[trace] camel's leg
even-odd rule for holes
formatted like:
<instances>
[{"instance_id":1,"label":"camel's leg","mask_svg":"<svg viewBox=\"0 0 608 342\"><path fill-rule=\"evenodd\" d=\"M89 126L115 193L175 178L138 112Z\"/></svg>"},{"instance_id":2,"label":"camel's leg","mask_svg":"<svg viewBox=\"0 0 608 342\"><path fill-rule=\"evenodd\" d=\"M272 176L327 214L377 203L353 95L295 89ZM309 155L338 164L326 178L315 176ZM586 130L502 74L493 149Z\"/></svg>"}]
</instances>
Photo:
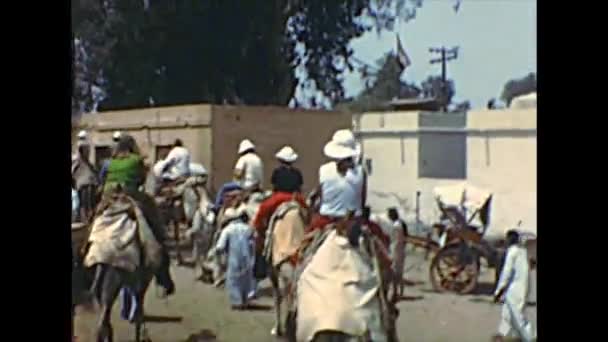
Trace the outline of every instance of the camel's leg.
<instances>
[{"instance_id":1,"label":"camel's leg","mask_svg":"<svg viewBox=\"0 0 608 342\"><path fill-rule=\"evenodd\" d=\"M274 297L275 311L275 324L272 330L271 329L271 334L275 336L282 336L281 319L281 309L282 295L280 287L279 277L278 272L279 274L279 269L272 266L269 269L269 278L271 282L273 290Z\"/></svg>"},{"instance_id":2,"label":"camel's leg","mask_svg":"<svg viewBox=\"0 0 608 342\"><path fill-rule=\"evenodd\" d=\"M107 267L102 264L95 265L95 273L93 281L89 289L88 293L85 294L87 301L91 295L96 302L101 305L102 301L102 288L104 277L104 273Z\"/></svg>"},{"instance_id":3,"label":"camel's leg","mask_svg":"<svg viewBox=\"0 0 608 342\"><path fill-rule=\"evenodd\" d=\"M145 312L144 307L145 295L150 282L152 280L152 276L146 275L140 280L138 280L142 282L136 285L136 291L137 304L135 314L135 342L145 342L150 341L145 324Z\"/></svg>"},{"instance_id":4,"label":"camel's leg","mask_svg":"<svg viewBox=\"0 0 608 342\"><path fill-rule=\"evenodd\" d=\"M116 269L108 268L104 274L101 282L100 297L101 311L98 325L97 338L97 342L113 342L113 330L111 324L111 315L112 307L116 299L123 284L121 276Z\"/></svg>"},{"instance_id":5,"label":"camel's leg","mask_svg":"<svg viewBox=\"0 0 608 342\"><path fill-rule=\"evenodd\" d=\"M401 278L402 277L396 276L392 279L392 301L393 303L397 303L399 300L400 299L399 290Z\"/></svg>"},{"instance_id":6,"label":"camel's leg","mask_svg":"<svg viewBox=\"0 0 608 342\"><path fill-rule=\"evenodd\" d=\"M183 265L183 261L180 249L180 245L181 241L180 236L179 222L174 217L171 221L171 225L173 226L175 245L175 249L177 264L179 265ZM173 210L177 210L175 207Z\"/></svg>"}]
</instances>

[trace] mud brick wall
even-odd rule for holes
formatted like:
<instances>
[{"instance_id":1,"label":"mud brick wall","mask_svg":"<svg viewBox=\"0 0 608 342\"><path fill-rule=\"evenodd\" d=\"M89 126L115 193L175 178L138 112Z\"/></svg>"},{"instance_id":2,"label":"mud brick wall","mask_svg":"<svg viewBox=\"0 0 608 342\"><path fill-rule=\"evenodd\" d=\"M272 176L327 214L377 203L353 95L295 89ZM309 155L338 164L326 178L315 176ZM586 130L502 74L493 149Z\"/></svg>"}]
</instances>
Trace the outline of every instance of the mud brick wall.
<instances>
[{"instance_id":1,"label":"mud brick wall","mask_svg":"<svg viewBox=\"0 0 608 342\"><path fill-rule=\"evenodd\" d=\"M335 130L352 127L351 115L339 112L303 110L277 107L253 106L213 106L212 113L212 153L213 157L212 174L213 190L217 190L225 182L231 179L233 168L236 162L238 145L242 139L248 138L256 145L258 153L264 162L265 189L271 189L270 181L272 170L278 165L274 155L283 145L291 145L299 155L296 165L302 171L304 179L303 191L308 191L317 185L319 165L327 161L322 152L324 145L331 137Z\"/></svg>"}]
</instances>

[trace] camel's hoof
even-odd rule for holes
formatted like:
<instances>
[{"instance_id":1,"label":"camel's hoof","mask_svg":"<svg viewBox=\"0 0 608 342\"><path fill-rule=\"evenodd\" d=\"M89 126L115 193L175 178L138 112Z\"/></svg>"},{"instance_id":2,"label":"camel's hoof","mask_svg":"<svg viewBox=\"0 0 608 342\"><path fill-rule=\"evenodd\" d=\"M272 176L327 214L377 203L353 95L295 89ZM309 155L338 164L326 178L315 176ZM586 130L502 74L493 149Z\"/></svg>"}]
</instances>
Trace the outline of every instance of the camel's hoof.
<instances>
[{"instance_id":1,"label":"camel's hoof","mask_svg":"<svg viewBox=\"0 0 608 342\"><path fill-rule=\"evenodd\" d=\"M281 336L278 333L278 329L275 327L273 327L270 333L271 333L272 336Z\"/></svg>"}]
</instances>

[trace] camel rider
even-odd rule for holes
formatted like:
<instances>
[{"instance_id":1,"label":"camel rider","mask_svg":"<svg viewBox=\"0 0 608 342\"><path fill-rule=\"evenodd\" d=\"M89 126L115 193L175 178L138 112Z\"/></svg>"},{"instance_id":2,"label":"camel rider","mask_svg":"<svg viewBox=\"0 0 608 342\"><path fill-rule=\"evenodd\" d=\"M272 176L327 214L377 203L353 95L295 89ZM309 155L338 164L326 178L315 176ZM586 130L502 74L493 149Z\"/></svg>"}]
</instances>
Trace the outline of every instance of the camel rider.
<instances>
[{"instance_id":1,"label":"camel rider","mask_svg":"<svg viewBox=\"0 0 608 342\"><path fill-rule=\"evenodd\" d=\"M190 176L187 180L185 184L188 190L185 190L183 194L183 205L185 214L188 219L188 223L194 223L189 220L195 220L200 208L199 208L202 195L199 191L206 191L203 189L206 185L208 173L206 169L202 164L196 163L191 163L189 167Z\"/></svg>"},{"instance_id":2,"label":"camel rider","mask_svg":"<svg viewBox=\"0 0 608 342\"><path fill-rule=\"evenodd\" d=\"M301 171L292 165L297 160L298 156L291 146L285 146L277 152L275 156L280 164L272 173L272 178L273 192L271 196L262 202L253 221L253 227L258 232L257 237L258 237L256 246L259 248L263 247L263 239L265 235L264 231L267 227L268 221L277 208L283 203L295 199L302 207L306 207L305 200L301 193L301 189L303 182Z\"/></svg>"},{"instance_id":3,"label":"camel rider","mask_svg":"<svg viewBox=\"0 0 608 342\"><path fill-rule=\"evenodd\" d=\"M332 140L325 145L324 149L324 153L331 161L321 166L319 170L319 185L317 193L320 198L320 206L319 213L314 215L307 231L312 231L318 229L322 229L329 224L337 221L347 216L349 212L356 212L359 208L359 198L352 184L347 180L347 174L354 166L353 158L357 156L357 151L351 147L342 145Z\"/></svg>"},{"instance_id":4,"label":"camel rider","mask_svg":"<svg viewBox=\"0 0 608 342\"><path fill-rule=\"evenodd\" d=\"M107 172L108 164L109 166L110 159L108 159L103 162L100 172L99 177L102 183L105 181L105 177ZM120 139L122 133L119 131L114 131L112 139L113 143L112 145L112 149L116 149L115 148L117 144Z\"/></svg>"},{"instance_id":5,"label":"camel rider","mask_svg":"<svg viewBox=\"0 0 608 342\"><path fill-rule=\"evenodd\" d=\"M365 202L366 180L364 171L360 165L355 164L355 160L360 160L360 148L355 142L353 134L348 130L340 130L335 132L330 142L325 145L324 154L332 160L319 168L319 185L315 192L320 201L319 213L313 216L312 221L307 230L310 231L323 228L328 224L345 215L347 210L353 210L355 216L361 216Z\"/></svg>"},{"instance_id":6,"label":"camel rider","mask_svg":"<svg viewBox=\"0 0 608 342\"><path fill-rule=\"evenodd\" d=\"M215 209L219 210L223 203L224 193L239 189L252 193L261 191L263 183L263 163L261 159L256 153L254 144L250 140L246 139L239 144L238 152L239 158L234 168L233 181L223 185L217 195L215 203Z\"/></svg>"},{"instance_id":7,"label":"camel rider","mask_svg":"<svg viewBox=\"0 0 608 342\"><path fill-rule=\"evenodd\" d=\"M166 295L171 295L175 290L175 286L169 272L169 256L165 244L166 238L165 234L166 230L153 199L138 189L145 180L145 166L134 139L128 135L122 135L116 147L113 155L108 166L106 180L104 186L104 195L110 194L119 187L134 200L135 200L142 211L155 237L163 247L163 252L161 264L155 275L158 284L165 289Z\"/></svg>"},{"instance_id":8,"label":"camel rider","mask_svg":"<svg viewBox=\"0 0 608 342\"><path fill-rule=\"evenodd\" d=\"M183 146L183 142L179 139L176 139L171 150L167 156L163 161L162 168L162 176L163 180L174 181L178 179L188 177L190 173L190 152Z\"/></svg>"},{"instance_id":9,"label":"camel rider","mask_svg":"<svg viewBox=\"0 0 608 342\"><path fill-rule=\"evenodd\" d=\"M80 157L78 149L78 147L83 146L87 146L89 145L87 141L88 135L86 131L85 130L81 130L77 135L77 140L76 144L77 146L77 150L73 153L71 158L72 162L72 167L74 167L74 163L76 163Z\"/></svg>"},{"instance_id":10,"label":"camel rider","mask_svg":"<svg viewBox=\"0 0 608 342\"><path fill-rule=\"evenodd\" d=\"M340 145L354 149L356 154L353 160L353 167L347 173L347 178L354 188L360 204L356 212L356 216L360 218L362 211L366 204L367 182L367 175L361 163L362 156L360 144L356 142L354 135L349 129L343 129L335 132L331 140Z\"/></svg>"},{"instance_id":11,"label":"camel rider","mask_svg":"<svg viewBox=\"0 0 608 342\"><path fill-rule=\"evenodd\" d=\"M92 218L96 203L96 189L99 184L98 177L94 167L89 160L89 155L90 147L86 141L79 141L78 144L77 151L72 161L72 178L75 185L75 189L78 193L80 206L79 211L79 218L84 222L85 222Z\"/></svg>"},{"instance_id":12,"label":"camel rider","mask_svg":"<svg viewBox=\"0 0 608 342\"><path fill-rule=\"evenodd\" d=\"M354 160L358 157L358 151L353 147L333 139L324 146L324 154L332 160L319 168L320 198L320 212L313 219L299 251L305 251L310 240L314 241L314 230L326 230L330 224L334 224L332 231L327 231L323 242L317 246L315 251L305 252L304 254L314 253L308 260L297 281L296 299L297 315L295 324L296 328L296 340L301 341L313 341L319 332L330 331L339 332L349 336L348 340L360 340L387 341L381 317L382 307L377 292L381 285L374 270L372 259L357 246L359 242L358 236L350 234L358 229L361 234L360 224L352 224L352 216L358 210L362 212L361 197L352 181L348 179L348 174L355 166Z\"/></svg>"}]
</instances>

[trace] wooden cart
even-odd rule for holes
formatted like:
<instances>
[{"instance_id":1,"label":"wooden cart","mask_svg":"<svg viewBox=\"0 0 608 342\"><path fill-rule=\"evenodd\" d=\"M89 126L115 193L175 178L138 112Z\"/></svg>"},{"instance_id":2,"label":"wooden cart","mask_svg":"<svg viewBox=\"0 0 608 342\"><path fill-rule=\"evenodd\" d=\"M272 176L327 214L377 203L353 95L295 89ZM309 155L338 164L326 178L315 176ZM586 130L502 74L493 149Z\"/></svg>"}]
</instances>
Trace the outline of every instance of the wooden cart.
<instances>
[{"instance_id":1,"label":"wooden cart","mask_svg":"<svg viewBox=\"0 0 608 342\"><path fill-rule=\"evenodd\" d=\"M442 292L455 292L461 294L471 293L477 286L481 265L481 260L485 259L489 267L495 269L495 282L500 274L504 250L483 240L483 236L489 224L489 217L492 198L492 193L464 184L460 184L455 186L439 187L434 190L438 206L442 214L442 222L434 225L441 236L440 248L436 252L430 264L430 281L435 291Z\"/></svg>"}]
</instances>

